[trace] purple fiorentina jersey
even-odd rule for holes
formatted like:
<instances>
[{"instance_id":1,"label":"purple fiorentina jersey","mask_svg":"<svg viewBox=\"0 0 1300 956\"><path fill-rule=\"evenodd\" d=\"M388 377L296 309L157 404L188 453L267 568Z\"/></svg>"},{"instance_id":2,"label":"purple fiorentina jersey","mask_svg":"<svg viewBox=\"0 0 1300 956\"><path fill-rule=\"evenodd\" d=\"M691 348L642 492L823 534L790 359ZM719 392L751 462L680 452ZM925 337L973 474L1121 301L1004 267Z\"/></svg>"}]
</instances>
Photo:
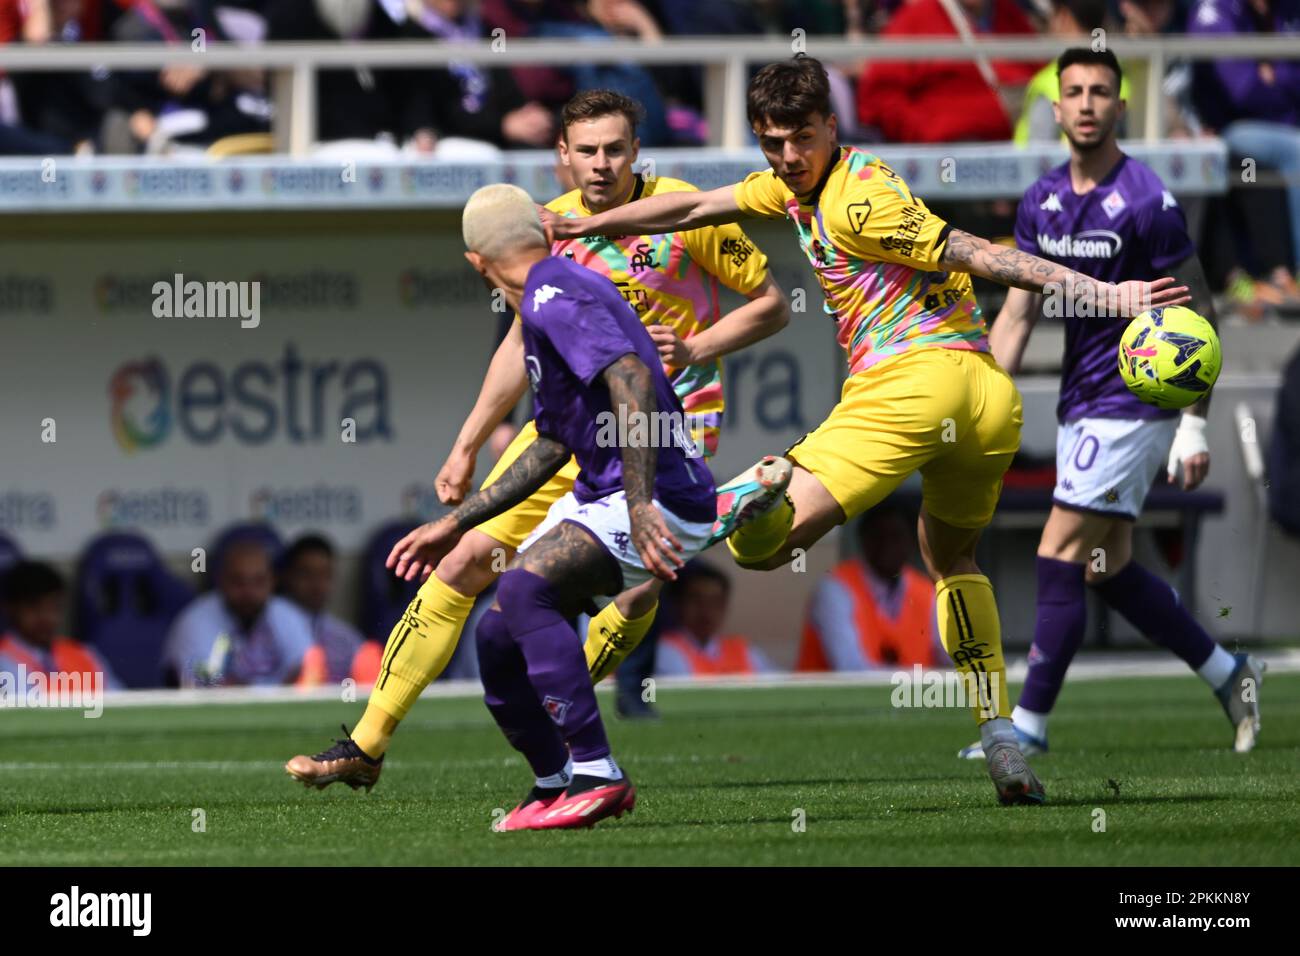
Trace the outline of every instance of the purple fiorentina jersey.
<instances>
[{"instance_id":1,"label":"purple fiorentina jersey","mask_svg":"<svg viewBox=\"0 0 1300 956\"><path fill-rule=\"evenodd\" d=\"M1194 253L1181 208L1153 170L1133 158L1123 155L1112 171L1090 192L1078 196L1072 189L1068 162L1048 172L1030 187L1019 202L1015 233L1017 247L1102 281L1155 280ZM1062 381L1057 413L1060 423L1085 418L1151 419L1172 417L1176 412L1157 409L1131 394L1118 373L1117 349L1127 323L1124 319L1067 317Z\"/></svg>"},{"instance_id":2,"label":"purple fiorentina jersey","mask_svg":"<svg viewBox=\"0 0 1300 956\"><path fill-rule=\"evenodd\" d=\"M633 352L648 366L654 385L657 411L673 413L672 441L662 441L661 429L651 426L640 432L659 444L654 489L655 498L680 518L690 521L712 521L715 516L715 492L712 475L699 458L688 458L680 440L690 441L683 408L664 372L652 339L636 314L610 280L565 258L552 257L537 262L528 273L520 310L529 377L534 395L535 421L539 432L571 448L581 469L573 490L580 501L591 502L624 488L620 440L637 434L635 421L610 429L607 416L618 418L601 373L618 358Z\"/></svg>"}]
</instances>

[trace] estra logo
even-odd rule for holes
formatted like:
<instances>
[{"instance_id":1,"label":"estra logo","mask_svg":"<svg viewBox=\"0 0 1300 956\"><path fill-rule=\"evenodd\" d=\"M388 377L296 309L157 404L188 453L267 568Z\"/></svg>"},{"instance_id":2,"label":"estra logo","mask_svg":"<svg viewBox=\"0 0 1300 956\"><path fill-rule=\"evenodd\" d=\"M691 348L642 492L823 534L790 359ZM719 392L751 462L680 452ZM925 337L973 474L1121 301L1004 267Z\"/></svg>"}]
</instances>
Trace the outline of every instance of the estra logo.
<instances>
[{"instance_id":1,"label":"estra logo","mask_svg":"<svg viewBox=\"0 0 1300 956\"><path fill-rule=\"evenodd\" d=\"M383 363L371 358L304 360L290 341L278 361L246 361L225 367L209 360L194 361L175 370L155 355L122 364L110 377L110 422L116 441L128 453L158 447L175 431L188 442L199 445L215 445L227 440L254 447L282 440L294 444L318 444L340 440L346 428L348 440L361 444L392 440L388 371Z\"/></svg>"}]
</instances>

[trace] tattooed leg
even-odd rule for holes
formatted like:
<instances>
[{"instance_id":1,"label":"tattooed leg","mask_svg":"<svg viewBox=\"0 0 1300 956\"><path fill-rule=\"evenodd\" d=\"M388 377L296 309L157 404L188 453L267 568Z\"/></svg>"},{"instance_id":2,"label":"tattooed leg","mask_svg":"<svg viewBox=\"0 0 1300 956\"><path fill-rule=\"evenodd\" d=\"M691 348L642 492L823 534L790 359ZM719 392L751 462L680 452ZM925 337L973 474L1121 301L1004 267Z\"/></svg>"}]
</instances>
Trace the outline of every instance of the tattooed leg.
<instances>
[{"instance_id":1,"label":"tattooed leg","mask_svg":"<svg viewBox=\"0 0 1300 956\"><path fill-rule=\"evenodd\" d=\"M583 646L567 619L583 608L594 594L615 594L621 587L622 574L612 555L582 527L571 521L563 521L522 553L500 580L496 600L505 629L522 657L535 698L558 727L576 764L609 759L610 749L599 712Z\"/></svg>"}]
</instances>

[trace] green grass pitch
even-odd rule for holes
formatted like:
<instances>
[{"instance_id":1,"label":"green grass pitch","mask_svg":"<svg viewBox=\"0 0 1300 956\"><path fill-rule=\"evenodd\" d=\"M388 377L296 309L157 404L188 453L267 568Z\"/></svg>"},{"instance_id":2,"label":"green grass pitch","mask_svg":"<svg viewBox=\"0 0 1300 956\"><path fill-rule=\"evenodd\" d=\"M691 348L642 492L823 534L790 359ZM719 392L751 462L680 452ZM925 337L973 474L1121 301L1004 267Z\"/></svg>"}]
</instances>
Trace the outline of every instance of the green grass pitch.
<instances>
[{"instance_id":1,"label":"green grass pitch","mask_svg":"<svg viewBox=\"0 0 1300 956\"><path fill-rule=\"evenodd\" d=\"M616 755L638 783L640 798L634 814L579 832L497 833L491 830L494 809L511 807L531 783L525 766L502 739L478 699L423 699L400 730L379 784L370 795L338 787L310 792L284 775L281 764L296 752L321 750L342 720L355 721L362 704L301 703L111 709L94 721L72 712L10 710L0 721L0 865L119 865L628 864L1093 865L1239 865L1300 864L1300 675L1278 675L1263 682L1264 728L1260 746L1249 756L1229 752L1230 730L1211 694L1194 677L1080 682L1067 687L1052 726L1053 753L1033 761L1050 796L1046 806L999 808L981 762L958 762L954 752L975 737L967 711L891 709L888 688L662 689L658 700L664 719L656 724L609 722ZM195 809L203 810L206 832L194 832Z\"/></svg>"}]
</instances>

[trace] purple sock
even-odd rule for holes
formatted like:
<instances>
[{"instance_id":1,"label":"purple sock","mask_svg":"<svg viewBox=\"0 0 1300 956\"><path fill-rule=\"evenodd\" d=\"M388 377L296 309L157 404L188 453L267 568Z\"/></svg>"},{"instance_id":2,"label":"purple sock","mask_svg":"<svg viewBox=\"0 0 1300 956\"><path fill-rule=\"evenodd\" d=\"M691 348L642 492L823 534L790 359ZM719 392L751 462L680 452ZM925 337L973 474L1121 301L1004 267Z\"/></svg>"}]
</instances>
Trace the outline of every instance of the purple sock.
<instances>
[{"instance_id":1,"label":"purple sock","mask_svg":"<svg viewBox=\"0 0 1300 956\"><path fill-rule=\"evenodd\" d=\"M1215 647L1214 641L1181 603L1175 589L1133 560L1095 587L1105 601L1151 641L1170 650L1196 670L1207 661Z\"/></svg>"},{"instance_id":2,"label":"purple sock","mask_svg":"<svg viewBox=\"0 0 1300 956\"><path fill-rule=\"evenodd\" d=\"M497 599L512 637L527 663L527 674L538 701L559 727L574 761L594 760L609 756L611 751L601 719L582 643L557 607L556 597L548 582L540 576L521 569L512 569L502 575L498 584Z\"/></svg>"},{"instance_id":3,"label":"purple sock","mask_svg":"<svg viewBox=\"0 0 1300 956\"><path fill-rule=\"evenodd\" d=\"M525 757L537 777L550 776L565 767L568 757L564 742L557 728L540 704L528 678L525 659L509 633L504 616L500 611L490 610L479 620L476 635L481 680L485 690L485 703L511 745Z\"/></svg>"},{"instance_id":4,"label":"purple sock","mask_svg":"<svg viewBox=\"0 0 1300 956\"><path fill-rule=\"evenodd\" d=\"M1086 622L1085 565L1041 557L1036 560L1038 585L1035 633L1029 656L1028 674L1019 701L1019 706L1031 712L1045 714L1050 713L1063 684L1068 667L1083 640Z\"/></svg>"}]
</instances>

